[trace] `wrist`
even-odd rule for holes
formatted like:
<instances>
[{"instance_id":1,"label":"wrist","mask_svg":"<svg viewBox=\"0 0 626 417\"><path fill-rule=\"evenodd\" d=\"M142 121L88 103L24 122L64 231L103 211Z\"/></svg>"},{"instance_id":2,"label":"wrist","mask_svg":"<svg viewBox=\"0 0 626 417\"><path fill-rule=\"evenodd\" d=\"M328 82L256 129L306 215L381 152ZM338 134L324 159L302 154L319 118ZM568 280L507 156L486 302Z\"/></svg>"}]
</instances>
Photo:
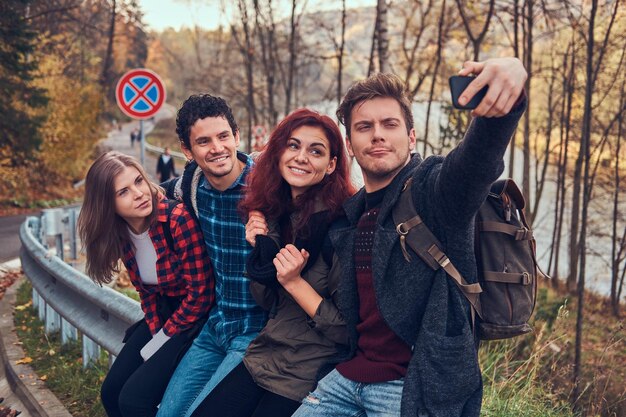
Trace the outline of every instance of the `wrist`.
<instances>
[{"instance_id":1,"label":"wrist","mask_svg":"<svg viewBox=\"0 0 626 417\"><path fill-rule=\"evenodd\" d=\"M297 277L290 279L287 281L281 284L285 289L286 290L291 293L291 292L296 291L301 285L304 281L302 277L298 275Z\"/></svg>"}]
</instances>

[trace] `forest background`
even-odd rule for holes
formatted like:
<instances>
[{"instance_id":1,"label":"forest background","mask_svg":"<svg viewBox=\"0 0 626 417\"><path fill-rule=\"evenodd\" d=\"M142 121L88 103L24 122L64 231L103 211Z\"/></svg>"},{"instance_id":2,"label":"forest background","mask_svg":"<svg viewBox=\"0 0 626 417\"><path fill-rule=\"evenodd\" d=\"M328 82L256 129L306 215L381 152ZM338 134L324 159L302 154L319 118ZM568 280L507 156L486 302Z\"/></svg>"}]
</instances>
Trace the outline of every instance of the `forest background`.
<instances>
[{"instance_id":1,"label":"forest background","mask_svg":"<svg viewBox=\"0 0 626 417\"><path fill-rule=\"evenodd\" d=\"M374 7L346 8L346 0L336 0L335 10L320 9L306 0L240 0L213 2L216 12L228 10L220 26L209 30L197 24L177 29L152 30L145 24L141 4L136 0L5 0L0 2L0 209L4 212L78 197L82 191L74 188L93 159L95 146L112 124L126 120L115 105L114 90L118 78L130 68L147 67L157 72L165 81L169 103L176 107L191 93L208 92L225 97L235 111L246 151L260 146L254 139L254 126L272 127L286 114L297 107L311 106L331 114L350 83L375 71L392 71L403 79L414 103L419 152L423 155L444 154L460 141L469 121L468 114L451 110L447 81L466 61L513 55L520 58L530 73L526 86L529 107L512 142L518 151L507 154L507 175L520 179L527 203L527 216L534 225L549 223L541 264L552 279L549 285L574 298L568 307L575 309L575 330L567 363L567 388L560 389L573 404L586 404L587 410L624 413L624 376L610 399L591 400L584 372L585 307L592 309L592 302L585 302L586 281L594 272L592 265L603 264L607 291L600 305L612 318L608 325L617 332L618 359L624 364L626 352L620 311L626 269L625 162L626 68L626 7L621 0L409 0L377 1Z\"/></svg>"}]
</instances>

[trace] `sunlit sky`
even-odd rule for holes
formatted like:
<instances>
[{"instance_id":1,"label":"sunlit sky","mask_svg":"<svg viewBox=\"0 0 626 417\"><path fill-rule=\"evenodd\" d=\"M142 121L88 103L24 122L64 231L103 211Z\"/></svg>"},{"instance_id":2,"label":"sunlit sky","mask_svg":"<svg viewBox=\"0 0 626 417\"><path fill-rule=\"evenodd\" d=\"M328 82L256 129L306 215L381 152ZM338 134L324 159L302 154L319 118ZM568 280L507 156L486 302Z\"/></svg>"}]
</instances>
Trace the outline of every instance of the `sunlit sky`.
<instances>
[{"instance_id":1,"label":"sunlit sky","mask_svg":"<svg viewBox=\"0 0 626 417\"><path fill-rule=\"evenodd\" d=\"M196 25L206 29L213 29L218 27L220 23L227 24L229 16L222 13L221 2L227 4L226 13L232 13L232 0L138 0L145 15L143 20L151 29L160 31L168 27L178 29L183 26L192 27ZM341 9L341 0L307 0L306 11ZM291 0L274 0L277 20L290 14ZM348 8L364 6L376 6L376 0L345 0ZM304 3L302 0L297 3Z\"/></svg>"}]
</instances>

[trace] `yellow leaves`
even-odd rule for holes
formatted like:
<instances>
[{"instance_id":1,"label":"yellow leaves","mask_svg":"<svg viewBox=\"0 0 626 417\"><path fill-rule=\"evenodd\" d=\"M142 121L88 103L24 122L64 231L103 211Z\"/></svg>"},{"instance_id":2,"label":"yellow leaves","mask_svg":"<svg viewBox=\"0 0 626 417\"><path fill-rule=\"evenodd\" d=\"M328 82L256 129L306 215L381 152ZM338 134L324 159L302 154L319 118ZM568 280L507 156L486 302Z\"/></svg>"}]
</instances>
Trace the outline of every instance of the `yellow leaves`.
<instances>
[{"instance_id":1,"label":"yellow leaves","mask_svg":"<svg viewBox=\"0 0 626 417\"><path fill-rule=\"evenodd\" d=\"M32 300L31 300L25 304L17 306L15 308L16 311L22 311L26 309L27 308L32 306Z\"/></svg>"},{"instance_id":2,"label":"yellow leaves","mask_svg":"<svg viewBox=\"0 0 626 417\"><path fill-rule=\"evenodd\" d=\"M40 380L45 382L48 378L47 375L41 375L43 376L39 377Z\"/></svg>"},{"instance_id":3,"label":"yellow leaves","mask_svg":"<svg viewBox=\"0 0 626 417\"><path fill-rule=\"evenodd\" d=\"M53 349L51 349L48 351L48 355L50 356L54 356L56 353L57 352Z\"/></svg>"},{"instance_id":4,"label":"yellow leaves","mask_svg":"<svg viewBox=\"0 0 626 417\"><path fill-rule=\"evenodd\" d=\"M24 358L17 361L16 360L16 365L24 364L28 364L34 361L33 360L31 357L26 356Z\"/></svg>"}]
</instances>

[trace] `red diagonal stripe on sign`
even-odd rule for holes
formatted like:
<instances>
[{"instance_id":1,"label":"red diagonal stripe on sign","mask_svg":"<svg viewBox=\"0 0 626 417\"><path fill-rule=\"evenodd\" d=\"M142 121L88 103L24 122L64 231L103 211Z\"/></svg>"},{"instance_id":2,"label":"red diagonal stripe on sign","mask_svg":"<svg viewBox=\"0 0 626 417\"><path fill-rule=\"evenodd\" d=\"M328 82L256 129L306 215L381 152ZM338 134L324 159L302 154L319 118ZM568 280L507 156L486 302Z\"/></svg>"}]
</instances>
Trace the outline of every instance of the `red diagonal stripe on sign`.
<instances>
[{"instance_id":1,"label":"red diagonal stripe on sign","mask_svg":"<svg viewBox=\"0 0 626 417\"><path fill-rule=\"evenodd\" d=\"M132 82L133 81L129 81L127 85L133 89L137 94L137 95L129 104L128 102L128 107L131 108L139 99L143 97L147 102L152 104L153 106L157 104L144 95L147 91L155 82L154 80L150 79L150 82L141 90L137 89Z\"/></svg>"}]
</instances>

